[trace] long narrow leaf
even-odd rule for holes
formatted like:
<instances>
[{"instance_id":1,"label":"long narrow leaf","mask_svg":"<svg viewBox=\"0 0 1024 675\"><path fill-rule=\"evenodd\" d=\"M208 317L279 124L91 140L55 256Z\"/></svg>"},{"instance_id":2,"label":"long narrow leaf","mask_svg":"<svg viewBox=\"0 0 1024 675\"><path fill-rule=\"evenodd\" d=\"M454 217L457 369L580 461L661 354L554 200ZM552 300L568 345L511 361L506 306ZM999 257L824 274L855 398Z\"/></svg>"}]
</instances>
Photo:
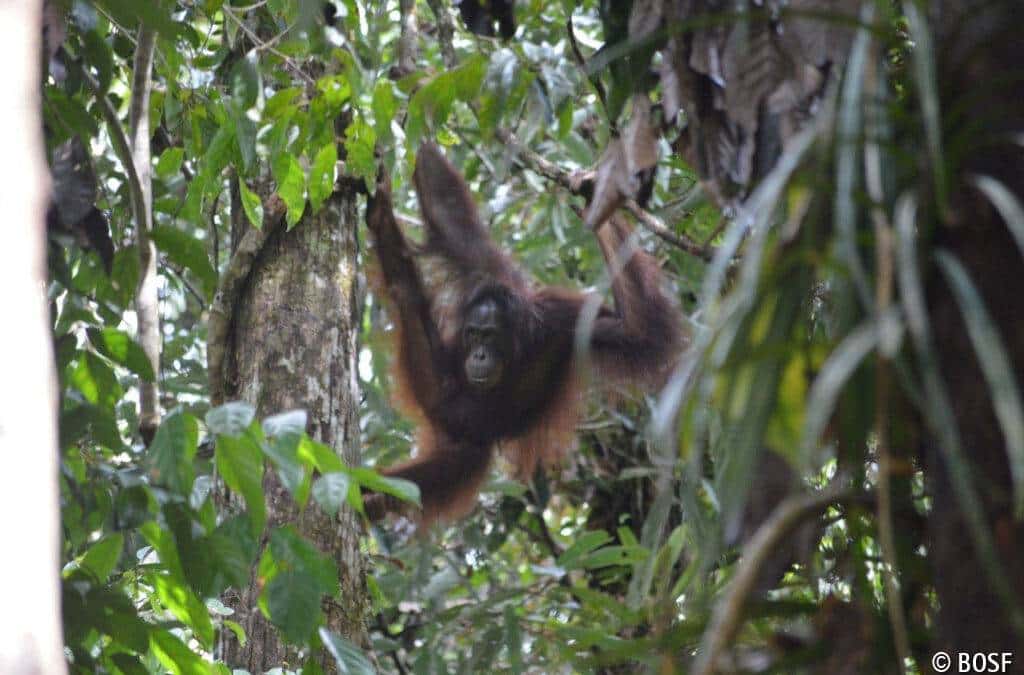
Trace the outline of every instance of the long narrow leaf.
<instances>
[{"instance_id":1,"label":"long narrow leaf","mask_svg":"<svg viewBox=\"0 0 1024 675\"><path fill-rule=\"evenodd\" d=\"M1017 518L1024 516L1024 410L1017 381L1002 338L981 297L962 264L950 254L940 250L936 255L940 268L946 277L962 315L982 371L989 387L994 409L1004 435L1013 481Z\"/></svg>"},{"instance_id":2,"label":"long narrow leaf","mask_svg":"<svg viewBox=\"0 0 1024 675\"><path fill-rule=\"evenodd\" d=\"M926 18L920 7L917 0L907 0L903 5L911 38L914 42L914 47L911 52L917 90L920 98L925 127L926 139L940 211L945 211L947 207L945 165L943 156L940 105L937 82L935 56L932 38Z\"/></svg>"},{"instance_id":3,"label":"long narrow leaf","mask_svg":"<svg viewBox=\"0 0 1024 675\"><path fill-rule=\"evenodd\" d=\"M989 176L977 176L972 179L975 184L986 196L998 210L1023 255L1024 253L1024 207L1013 193L1001 182Z\"/></svg>"},{"instance_id":4,"label":"long narrow leaf","mask_svg":"<svg viewBox=\"0 0 1024 675\"><path fill-rule=\"evenodd\" d=\"M823 365L807 396L808 402L801 445L801 461L808 464L815 445L829 422L839 396L849 379L868 355L879 345L883 337L893 331L898 337L902 332L902 324L894 310L880 316L877 321L873 319L865 322L849 334L830 355Z\"/></svg>"},{"instance_id":5,"label":"long narrow leaf","mask_svg":"<svg viewBox=\"0 0 1024 675\"><path fill-rule=\"evenodd\" d=\"M860 257L857 244L858 209L857 205L858 175L857 167L861 144L857 141L863 133L863 97L867 56L873 41L870 31L863 29L858 32L848 59L839 109L837 113L836 187L834 205L838 253L848 268L861 303L866 307L872 307L872 295L864 264ZM870 23L873 13L873 5L866 2L862 15L862 21L866 24Z\"/></svg>"},{"instance_id":6,"label":"long narrow leaf","mask_svg":"<svg viewBox=\"0 0 1024 675\"><path fill-rule=\"evenodd\" d=\"M1005 570L998 557L992 535L973 481L971 467L964 454L952 406L934 354L922 282L918 271L915 226L916 204L912 196L902 196L896 206L896 222L898 238L897 251L901 300L916 349L924 381L926 421L938 441L938 446L947 465L947 473L967 524L968 532L991 584L1018 629L1024 628L1024 618L1014 600L1014 594Z\"/></svg>"}]
</instances>

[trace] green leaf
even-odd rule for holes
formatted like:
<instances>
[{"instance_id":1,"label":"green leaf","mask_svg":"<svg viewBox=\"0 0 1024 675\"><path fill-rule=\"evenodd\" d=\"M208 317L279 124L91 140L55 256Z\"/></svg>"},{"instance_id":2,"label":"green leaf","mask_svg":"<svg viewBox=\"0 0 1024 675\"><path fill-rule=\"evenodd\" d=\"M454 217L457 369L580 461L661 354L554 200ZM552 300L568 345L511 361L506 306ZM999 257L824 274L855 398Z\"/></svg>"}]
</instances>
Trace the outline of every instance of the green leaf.
<instances>
[{"instance_id":1,"label":"green leaf","mask_svg":"<svg viewBox=\"0 0 1024 675\"><path fill-rule=\"evenodd\" d=\"M152 632L150 640L150 647L162 665L175 675L209 675L209 665L204 661L176 636L168 630L157 630Z\"/></svg>"},{"instance_id":2,"label":"green leaf","mask_svg":"<svg viewBox=\"0 0 1024 675\"><path fill-rule=\"evenodd\" d=\"M209 411L205 419L206 424L212 434L234 436L238 436L245 432L252 423L255 417L255 409L247 403L239 401L226 403Z\"/></svg>"},{"instance_id":3,"label":"green leaf","mask_svg":"<svg viewBox=\"0 0 1024 675\"><path fill-rule=\"evenodd\" d=\"M294 112L296 102L302 94L302 89L299 87L292 87L279 90L267 100L263 110L263 118L267 120L274 120L290 112Z\"/></svg>"},{"instance_id":4,"label":"green leaf","mask_svg":"<svg viewBox=\"0 0 1024 675\"><path fill-rule=\"evenodd\" d=\"M78 389L88 402L109 409L113 409L117 402L123 397L124 393L113 371L108 364L93 353L85 353L80 356L76 365L68 375L68 383Z\"/></svg>"},{"instance_id":5,"label":"green leaf","mask_svg":"<svg viewBox=\"0 0 1024 675\"><path fill-rule=\"evenodd\" d=\"M146 577L154 588L160 601L172 614L191 628L194 635L206 649L211 649L214 638L214 628L205 605L187 585L166 575L160 574L151 574Z\"/></svg>"},{"instance_id":6,"label":"green leaf","mask_svg":"<svg viewBox=\"0 0 1024 675\"><path fill-rule=\"evenodd\" d=\"M140 23L153 30L158 31L164 38L172 38L184 31L180 24L172 19L165 4L154 2L137 2L133 0L95 0L96 6L101 8L109 15L116 19L119 24L129 26L136 26Z\"/></svg>"},{"instance_id":7,"label":"green leaf","mask_svg":"<svg viewBox=\"0 0 1024 675\"><path fill-rule=\"evenodd\" d=\"M336 74L322 77L317 81L316 86L322 97L330 108L336 110L340 110L341 106L350 98L352 91L347 74Z\"/></svg>"},{"instance_id":8,"label":"green leaf","mask_svg":"<svg viewBox=\"0 0 1024 675\"><path fill-rule=\"evenodd\" d=\"M252 107L256 104L259 95L261 83L260 74L253 61L248 58L242 58L235 62L230 75L230 94L234 104L242 111Z\"/></svg>"},{"instance_id":9,"label":"green leaf","mask_svg":"<svg viewBox=\"0 0 1024 675\"><path fill-rule=\"evenodd\" d=\"M113 533L102 538L89 548L79 561L79 566L90 571L99 582L105 582L116 567L122 553L124 541L123 536L119 533Z\"/></svg>"},{"instance_id":10,"label":"green leaf","mask_svg":"<svg viewBox=\"0 0 1024 675\"><path fill-rule=\"evenodd\" d=\"M285 434L295 434L300 435L304 433L306 429L308 420L308 415L306 411L301 409L296 409L281 413L265 418L262 423L263 434L268 437L272 437Z\"/></svg>"},{"instance_id":11,"label":"green leaf","mask_svg":"<svg viewBox=\"0 0 1024 675\"><path fill-rule=\"evenodd\" d=\"M156 245L172 262L189 270L198 278L203 288L207 301L211 299L216 291L218 280L217 273L211 263L204 244L189 233L176 227L168 225L161 225L154 227L152 234L153 240Z\"/></svg>"},{"instance_id":12,"label":"green leaf","mask_svg":"<svg viewBox=\"0 0 1024 675\"><path fill-rule=\"evenodd\" d=\"M232 631L241 646L245 646L247 639L244 628L237 622L225 619L223 623L225 627Z\"/></svg>"},{"instance_id":13,"label":"green leaf","mask_svg":"<svg viewBox=\"0 0 1024 675\"><path fill-rule=\"evenodd\" d=\"M218 572L223 575L226 585L241 588L248 583L252 565L258 549L258 543L252 532L251 522L246 514L239 514L221 523L210 537L209 542L213 557L217 562Z\"/></svg>"},{"instance_id":14,"label":"green leaf","mask_svg":"<svg viewBox=\"0 0 1024 675\"><path fill-rule=\"evenodd\" d=\"M318 593L333 596L338 593L338 569L333 560L299 535L292 526L285 526L272 531L270 539L270 550L275 561L281 570L292 570L310 578Z\"/></svg>"},{"instance_id":15,"label":"green leaf","mask_svg":"<svg viewBox=\"0 0 1024 675\"><path fill-rule=\"evenodd\" d=\"M311 206L314 211L318 210L333 192L336 178L337 150L335 143L329 143L318 149L310 173L308 191Z\"/></svg>"},{"instance_id":16,"label":"green leaf","mask_svg":"<svg viewBox=\"0 0 1024 675\"><path fill-rule=\"evenodd\" d=\"M115 70L114 57L110 46L97 30L90 30L82 34L83 44L82 55L89 66L95 69L100 86L99 95L107 92Z\"/></svg>"},{"instance_id":17,"label":"green leaf","mask_svg":"<svg viewBox=\"0 0 1024 675\"><path fill-rule=\"evenodd\" d=\"M377 136L383 138L389 138L391 133L390 126L398 106L394 91L394 85L389 79L381 78L376 84L373 92L372 107L374 118L374 126Z\"/></svg>"},{"instance_id":18,"label":"green leaf","mask_svg":"<svg viewBox=\"0 0 1024 675\"><path fill-rule=\"evenodd\" d=\"M87 403L83 403L61 411L59 428L61 449L66 448L83 440L90 440L119 452L124 446L113 412L109 409Z\"/></svg>"},{"instance_id":19,"label":"green leaf","mask_svg":"<svg viewBox=\"0 0 1024 675\"><path fill-rule=\"evenodd\" d=\"M115 253L110 280L112 289L115 293L117 302L120 307L127 308L133 301L139 277L139 258L136 247L128 247L120 250Z\"/></svg>"},{"instance_id":20,"label":"green leaf","mask_svg":"<svg viewBox=\"0 0 1024 675\"><path fill-rule=\"evenodd\" d=\"M636 563L647 559L649 553L643 546L609 546L580 557L575 564L584 569L594 569L611 566L630 566Z\"/></svg>"},{"instance_id":21,"label":"green leaf","mask_svg":"<svg viewBox=\"0 0 1024 675\"><path fill-rule=\"evenodd\" d=\"M155 169L158 177L165 180L177 174L181 169L184 159L184 148L180 147L170 147L161 154Z\"/></svg>"},{"instance_id":22,"label":"green leaf","mask_svg":"<svg viewBox=\"0 0 1024 675\"><path fill-rule=\"evenodd\" d=\"M359 116L347 127L345 144L346 154L346 167L350 174L364 179L368 189L372 190L376 180L376 164L374 154L374 148L376 141L376 135L373 128Z\"/></svg>"},{"instance_id":23,"label":"green leaf","mask_svg":"<svg viewBox=\"0 0 1024 675\"><path fill-rule=\"evenodd\" d=\"M960 310L978 361L988 386L991 400L1005 440L1014 489L1016 514L1018 519L1024 518L1024 406L1021 399L1019 384L1003 339L981 296L961 262L945 251L938 251L936 255L940 268L944 274Z\"/></svg>"},{"instance_id":24,"label":"green leaf","mask_svg":"<svg viewBox=\"0 0 1024 675\"><path fill-rule=\"evenodd\" d=\"M303 171L297 159L285 151L273 157L272 168L277 185L277 191L287 209L286 220L289 230L301 219L305 206L305 192L306 179Z\"/></svg>"},{"instance_id":25,"label":"green leaf","mask_svg":"<svg viewBox=\"0 0 1024 675\"><path fill-rule=\"evenodd\" d=\"M264 454L273 462L277 469L279 478L284 486L292 495L299 506L304 506L309 496L309 480L312 474L312 462L302 462L298 455L298 448L302 438L302 433L286 432L274 434L269 442L263 445Z\"/></svg>"},{"instance_id":26,"label":"green leaf","mask_svg":"<svg viewBox=\"0 0 1024 675\"><path fill-rule=\"evenodd\" d=\"M419 488L415 483L402 479L385 477L371 469L360 467L349 470L351 477L360 485L372 491L389 494L417 505L421 505L420 493Z\"/></svg>"},{"instance_id":27,"label":"green leaf","mask_svg":"<svg viewBox=\"0 0 1024 675\"><path fill-rule=\"evenodd\" d=\"M215 457L217 466L227 486L242 495L251 515L254 532L262 531L266 520L266 509L262 485L263 473L262 452L249 436L237 436L219 435L216 442Z\"/></svg>"},{"instance_id":28,"label":"green leaf","mask_svg":"<svg viewBox=\"0 0 1024 675\"><path fill-rule=\"evenodd\" d=\"M257 128L255 122L249 117L247 109L236 103L232 103L228 108L235 132L234 137L242 163L243 173L249 173L255 165L257 160L256 147Z\"/></svg>"},{"instance_id":29,"label":"green leaf","mask_svg":"<svg viewBox=\"0 0 1024 675\"><path fill-rule=\"evenodd\" d=\"M156 521L149 521L138 528L141 534L157 553L163 567L178 580L183 583L186 579L178 552L176 543L172 533L161 528Z\"/></svg>"},{"instance_id":30,"label":"green leaf","mask_svg":"<svg viewBox=\"0 0 1024 675\"><path fill-rule=\"evenodd\" d=\"M285 639L292 643L299 644L306 642L311 638L321 618L322 613L320 605L321 595L309 577L296 572L286 571L275 576L267 585L264 591L270 620L278 627Z\"/></svg>"},{"instance_id":31,"label":"green leaf","mask_svg":"<svg viewBox=\"0 0 1024 675\"><path fill-rule=\"evenodd\" d=\"M232 151L236 144L236 130L233 118L224 111L219 112L224 121L212 138L201 158L201 168L200 172L205 178L203 187L204 193L217 192L220 188L220 173L232 160Z\"/></svg>"},{"instance_id":32,"label":"green leaf","mask_svg":"<svg viewBox=\"0 0 1024 675\"><path fill-rule=\"evenodd\" d=\"M583 557L607 543L613 538L606 532L599 530L586 532L580 535L575 541L571 547L564 552L558 559L556 564L565 569L569 569L577 565L578 561Z\"/></svg>"},{"instance_id":33,"label":"green leaf","mask_svg":"<svg viewBox=\"0 0 1024 675\"><path fill-rule=\"evenodd\" d=\"M319 633L322 642L334 659L339 671L342 675L373 675L376 671L364 653L355 644L325 628L320 628Z\"/></svg>"},{"instance_id":34,"label":"green leaf","mask_svg":"<svg viewBox=\"0 0 1024 675\"><path fill-rule=\"evenodd\" d=\"M445 123L456 100L470 101L475 99L486 71L486 60L481 54L470 58L462 65L452 70L440 74L416 91L410 100L406 125L406 133L410 143L416 144L422 135L425 127L428 122L436 126Z\"/></svg>"},{"instance_id":35,"label":"green leaf","mask_svg":"<svg viewBox=\"0 0 1024 675\"><path fill-rule=\"evenodd\" d=\"M188 495L191 491L194 478L193 461L197 449L198 439L198 422L192 415L179 411L174 411L163 420L147 452L148 458L149 473L154 484L164 486L179 495Z\"/></svg>"},{"instance_id":36,"label":"green leaf","mask_svg":"<svg viewBox=\"0 0 1024 675\"><path fill-rule=\"evenodd\" d=\"M249 189L244 180L240 179L238 182L243 209L251 225L257 229L261 229L263 222L264 212L262 203L258 195Z\"/></svg>"},{"instance_id":37,"label":"green leaf","mask_svg":"<svg viewBox=\"0 0 1024 675\"><path fill-rule=\"evenodd\" d=\"M297 450L298 456L302 461L310 463L322 473L348 470L343 461L328 446L303 436Z\"/></svg>"},{"instance_id":38,"label":"green leaf","mask_svg":"<svg viewBox=\"0 0 1024 675\"><path fill-rule=\"evenodd\" d=\"M126 653L118 653L109 656L110 664L113 666L112 671L121 675L149 675L149 671L143 665L139 657Z\"/></svg>"},{"instance_id":39,"label":"green leaf","mask_svg":"<svg viewBox=\"0 0 1024 675\"><path fill-rule=\"evenodd\" d=\"M336 515L342 503L346 501L351 485L351 480L348 474L343 472L333 472L322 475L314 481L312 488L312 496L328 515L332 517Z\"/></svg>"},{"instance_id":40,"label":"green leaf","mask_svg":"<svg viewBox=\"0 0 1024 675\"><path fill-rule=\"evenodd\" d=\"M99 329L90 328L87 332L90 341L99 353L113 361L127 368L146 382L152 382L155 378L152 367L142 348L125 333L115 328L107 328Z\"/></svg>"}]
</instances>

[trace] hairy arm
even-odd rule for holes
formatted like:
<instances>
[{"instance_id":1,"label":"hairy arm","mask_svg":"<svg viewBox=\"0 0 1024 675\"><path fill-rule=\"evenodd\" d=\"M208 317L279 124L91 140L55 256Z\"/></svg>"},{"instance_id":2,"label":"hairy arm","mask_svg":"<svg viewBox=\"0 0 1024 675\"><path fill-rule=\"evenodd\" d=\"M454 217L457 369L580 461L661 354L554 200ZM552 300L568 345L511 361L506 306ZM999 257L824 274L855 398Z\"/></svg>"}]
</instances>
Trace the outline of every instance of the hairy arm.
<instances>
[{"instance_id":1,"label":"hairy arm","mask_svg":"<svg viewBox=\"0 0 1024 675\"><path fill-rule=\"evenodd\" d=\"M482 277L492 279L516 288L523 288L525 284L522 274L513 262L490 239L488 232L480 221L476 205L465 182L460 174L435 145L426 142L419 150L413 178L427 229L426 249L430 253L441 256L447 261L452 272L464 278Z\"/></svg>"},{"instance_id":2,"label":"hairy arm","mask_svg":"<svg viewBox=\"0 0 1024 675\"><path fill-rule=\"evenodd\" d=\"M664 282L658 263L638 246L632 235L632 228L616 214L598 228L597 237L612 279L611 286L615 309L602 308L594 322L590 343L594 366L603 374L619 379L659 382L674 364L685 341L682 326L682 319L678 306L663 290Z\"/></svg>"},{"instance_id":3,"label":"hairy arm","mask_svg":"<svg viewBox=\"0 0 1024 675\"><path fill-rule=\"evenodd\" d=\"M398 332L398 373L401 387L411 394L416 404L426 413L433 409L440 399L445 360L444 348L431 312L430 302L412 253L394 218L389 181L386 177L379 180L376 192L368 201L366 219L376 253L379 260L383 285Z\"/></svg>"}]
</instances>

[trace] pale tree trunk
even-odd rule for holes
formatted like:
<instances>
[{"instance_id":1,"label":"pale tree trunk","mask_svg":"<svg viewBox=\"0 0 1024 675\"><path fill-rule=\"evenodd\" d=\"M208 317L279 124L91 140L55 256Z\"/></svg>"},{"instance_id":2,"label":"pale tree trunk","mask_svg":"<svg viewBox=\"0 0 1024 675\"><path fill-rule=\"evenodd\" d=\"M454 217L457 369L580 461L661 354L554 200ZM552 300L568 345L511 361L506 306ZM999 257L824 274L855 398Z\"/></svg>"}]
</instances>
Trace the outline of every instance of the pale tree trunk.
<instances>
[{"instance_id":1,"label":"pale tree trunk","mask_svg":"<svg viewBox=\"0 0 1024 675\"><path fill-rule=\"evenodd\" d=\"M139 341L155 375L153 382L139 381L140 412L139 417L140 432L147 446L160 423L159 384L161 345L156 249L152 239L153 218L152 205L152 179L149 114L152 83L151 74L155 51L156 35L151 29L140 27L133 66L132 100L130 110L130 123L131 161L134 166L138 184L137 189L133 190L132 209L135 222L140 274L135 300Z\"/></svg>"},{"instance_id":2,"label":"pale tree trunk","mask_svg":"<svg viewBox=\"0 0 1024 675\"><path fill-rule=\"evenodd\" d=\"M56 390L46 290L45 239L46 182L40 111L40 3L0 0L0 44L6 76L4 105L0 108L0 144L5 153L0 192L5 209L5 240L0 249L0 280L4 295L4 317L8 325L0 350L0 456L5 461L0 476L0 535L5 551L0 587L3 608L0 612L0 673L12 675L59 675L66 671L62 642L59 590Z\"/></svg>"},{"instance_id":3,"label":"pale tree trunk","mask_svg":"<svg viewBox=\"0 0 1024 675\"><path fill-rule=\"evenodd\" d=\"M299 408L307 410L310 437L333 448L351 467L359 464L358 389L356 378L357 284L356 255L358 214L354 189L339 188L318 213L308 214L288 233L282 224L270 231L255 258L250 275L231 313L232 319L224 357L224 388L226 400L244 400L256 406L259 417ZM339 563L341 593L324 604L328 629L361 645L367 641L364 619L369 604L359 546L360 526L354 513L344 506L337 518L328 517L312 503L299 515L274 472L268 472L264 484L268 507L268 529L292 522L302 534ZM248 640L243 648L232 640L226 647L225 661L254 673L278 666L299 667L294 650L288 648L256 606L260 590L255 578L233 603ZM237 219L232 227L236 246L243 229ZM323 667L334 673L333 663L322 662Z\"/></svg>"}]
</instances>

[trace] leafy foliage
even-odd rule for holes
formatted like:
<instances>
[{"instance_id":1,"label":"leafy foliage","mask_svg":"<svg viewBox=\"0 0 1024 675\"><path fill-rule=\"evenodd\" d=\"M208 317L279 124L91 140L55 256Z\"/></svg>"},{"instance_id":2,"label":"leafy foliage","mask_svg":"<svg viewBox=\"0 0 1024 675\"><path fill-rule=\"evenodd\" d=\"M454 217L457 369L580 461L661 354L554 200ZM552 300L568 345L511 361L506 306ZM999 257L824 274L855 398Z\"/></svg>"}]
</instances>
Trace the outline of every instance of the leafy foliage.
<instances>
[{"instance_id":1,"label":"leafy foliage","mask_svg":"<svg viewBox=\"0 0 1024 675\"><path fill-rule=\"evenodd\" d=\"M817 117L789 107L786 116L809 119L771 166L752 163L761 99L786 87L776 36L755 34L747 54L725 29L731 14L649 30L630 17L650 3L516 3L516 40L474 37L457 24L451 45L441 27L457 19L446 3L416 2L415 71L394 74L401 36L399 2L335 1L337 22L322 26L319 2L279 0L243 7L221 1L148 3L98 0L73 4L60 72L54 69L43 89L47 140L51 151L72 138L86 140L115 251L108 273L97 253L55 234L50 251L54 343L59 379L64 634L74 672L229 673L216 648L224 630L246 638L219 595L259 576L258 608L304 655L326 649L342 672L595 672L629 663L686 673L708 652L761 528L787 498L837 496L795 523L785 540L753 572L735 661L737 673L765 664L776 672L826 672L829 647L862 672L892 672L901 648L892 637L900 621L910 622L910 672L920 672L937 610L923 526L934 500L912 448L927 427L953 471L953 491L994 585L1007 584L950 409L953 403L935 355L920 261L936 265L946 279L984 373L1009 455L1014 505L1024 510L1024 415L1007 345L968 270L950 251L934 251L930 226L949 198L949 174L929 26L911 2L905 19L878 2L874 14L825 22L825 35L841 24L853 36L844 79L821 91L803 81L799 95L822 94ZM524 485L495 475L470 518L415 538L394 524L369 530L372 653L323 628L322 601L339 593L339 564L269 516L263 480L272 471L300 509L362 510L362 488L417 502L416 487L352 466L305 434L306 415L294 410L260 421L245 402L209 408L204 320L229 261L228 234L241 220L261 228L268 196L281 199L290 229L347 181L372 190L379 164L392 176L398 207L415 223L410 170L419 143L438 141L466 174L494 237L543 283L608 287L594 238L584 225L585 198L529 158L533 152L569 178L607 163L606 147L625 142L622 163L609 168L641 210L698 245L690 251L644 233L640 244L657 252L692 323L692 345L678 373L655 398L623 390L611 401L592 401L569 466ZM158 249L164 358L155 374L135 341L134 290L140 276L127 174L98 103L103 96L123 119L132 93L132 35L140 24L159 31L152 112L155 240ZM389 404L387 317L370 294L360 334L361 434L368 466L386 465L412 451L411 427ZM699 131L667 94L694 75L715 79L715 48L763 76L749 96L723 92L731 120ZM137 380L159 380L168 414L147 447L137 432ZM629 171L631 115L654 100L648 147L657 159L641 182ZM990 177L975 182L1023 242L1024 212L1014 193ZM694 62L676 59L682 34L708 42ZM796 34L808 51L839 47L810 40L819 25L805 19ZM741 167L700 166L734 150L749 159ZM904 525L892 547L881 533L893 518ZM883 491L892 495L891 513L870 506ZM241 214L230 212L235 178Z\"/></svg>"}]
</instances>

